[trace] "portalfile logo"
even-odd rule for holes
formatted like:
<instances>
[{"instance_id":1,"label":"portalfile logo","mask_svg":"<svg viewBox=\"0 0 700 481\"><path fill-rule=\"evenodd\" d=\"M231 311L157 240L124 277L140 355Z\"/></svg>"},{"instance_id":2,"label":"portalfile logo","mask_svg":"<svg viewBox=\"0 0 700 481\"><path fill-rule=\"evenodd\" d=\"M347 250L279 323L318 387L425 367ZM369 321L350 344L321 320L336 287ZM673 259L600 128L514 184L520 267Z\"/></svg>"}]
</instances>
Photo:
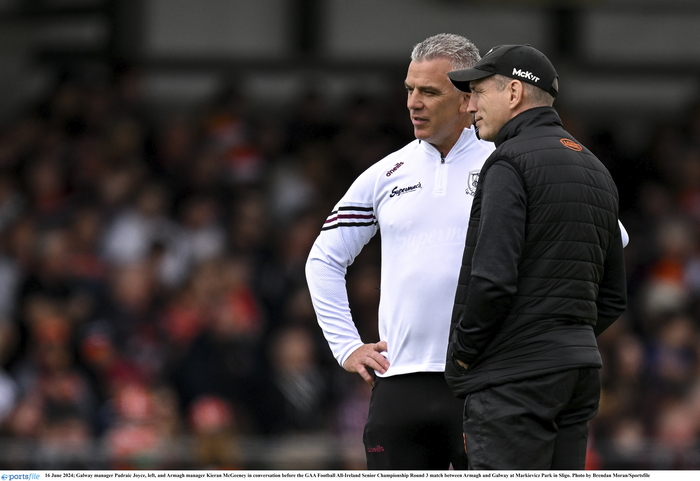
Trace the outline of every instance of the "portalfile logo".
<instances>
[{"instance_id":1,"label":"portalfile logo","mask_svg":"<svg viewBox=\"0 0 700 481\"><path fill-rule=\"evenodd\" d=\"M532 81L535 82L539 81L540 78L534 75L532 72L528 71L524 71L520 69L516 68L514 68L512 74Z\"/></svg>"}]
</instances>

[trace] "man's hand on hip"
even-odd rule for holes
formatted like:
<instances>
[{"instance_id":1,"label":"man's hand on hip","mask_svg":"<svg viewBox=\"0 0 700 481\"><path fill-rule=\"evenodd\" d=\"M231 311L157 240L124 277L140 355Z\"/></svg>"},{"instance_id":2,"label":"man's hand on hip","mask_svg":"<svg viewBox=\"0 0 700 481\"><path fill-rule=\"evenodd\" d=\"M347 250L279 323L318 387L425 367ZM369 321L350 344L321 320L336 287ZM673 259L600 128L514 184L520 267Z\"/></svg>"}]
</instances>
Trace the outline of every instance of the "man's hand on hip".
<instances>
[{"instance_id":1,"label":"man's hand on hip","mask_svg":"<svg viewBox=\"0 0 700 481\"><path fill-rule=\"evenodd\" d=\"M381 374L385 374L390 365L387 359L381 353L387 351L388 347L386 341L382 341L377 343L371 343L365 344L354 351L346 360L343 364L344 369L349 372L357 372L366 382L372 386L374 385L374 379L368 368Z\"/></svg>"}]
</instances>

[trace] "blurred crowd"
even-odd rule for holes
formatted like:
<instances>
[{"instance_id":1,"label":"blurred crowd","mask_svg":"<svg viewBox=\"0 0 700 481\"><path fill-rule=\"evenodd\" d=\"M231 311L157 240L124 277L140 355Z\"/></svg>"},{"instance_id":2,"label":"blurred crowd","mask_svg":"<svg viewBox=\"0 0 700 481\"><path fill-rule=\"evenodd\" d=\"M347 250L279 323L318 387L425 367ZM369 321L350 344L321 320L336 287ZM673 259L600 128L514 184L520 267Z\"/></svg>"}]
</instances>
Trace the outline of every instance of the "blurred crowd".
<instances>
[{"instance_id":1,"label":"blurred crowd","mask_svg":"<svg viewBox=\"0 0 700 481\"><path fill-rule=\"evenodd\" d=\"M371 164L413 139L400 78L395 93L385 97L349 96L340 108L331 108L322 92L311 89L284 111L257 110L234 86L187 113L162 115L148 103L139 70L123 66L102 83L67 74L41 99L0 126L0 446L0 469L178 469L263 469L277 467L265 458L266 448L286 439L299 448L289 468L362 469L361 438L370 392L359 376L344 372L332 357L315 320L304 277L305 258L328 213L356 176ZM598 469L700 469L700 109L691 106L677 124L660 126L642 154L627 155L610 133L590 129L562 111L567 128L606 163L619 185L622 220L631 237L626 253L630 301L628 313L598 340L604 357L602 409L592 424L589 466ZM379 269L378 239L373 239L350 269L348 284L354 316L366 341L376 340ZM338 442L335 454L315 463L303 456L309 435ZM251 455L252 439L264 454Z\"/></svg>"}]
</instances>

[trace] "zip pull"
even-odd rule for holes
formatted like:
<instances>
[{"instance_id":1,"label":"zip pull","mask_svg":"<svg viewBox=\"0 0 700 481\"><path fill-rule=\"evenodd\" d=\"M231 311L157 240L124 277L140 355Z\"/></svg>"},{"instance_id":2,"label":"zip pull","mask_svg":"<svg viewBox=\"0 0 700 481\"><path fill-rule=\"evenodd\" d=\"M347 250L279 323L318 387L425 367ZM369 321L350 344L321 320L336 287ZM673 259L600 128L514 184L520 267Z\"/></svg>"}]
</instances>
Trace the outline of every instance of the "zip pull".
<instances>
[{"instance_id":1,"label":"zip pull","mask_svg":"<svg viewBox=\"0 0 700 481\"><path fill-rule=\"evenodd\" d=\"M441 195L445 194L446 188L446 174L445 170L448 169L444 166L445 164L445 155L440 151L440 163L437 170L437 174L435 188L435 193Z\"/></svg>"}]
</instances>

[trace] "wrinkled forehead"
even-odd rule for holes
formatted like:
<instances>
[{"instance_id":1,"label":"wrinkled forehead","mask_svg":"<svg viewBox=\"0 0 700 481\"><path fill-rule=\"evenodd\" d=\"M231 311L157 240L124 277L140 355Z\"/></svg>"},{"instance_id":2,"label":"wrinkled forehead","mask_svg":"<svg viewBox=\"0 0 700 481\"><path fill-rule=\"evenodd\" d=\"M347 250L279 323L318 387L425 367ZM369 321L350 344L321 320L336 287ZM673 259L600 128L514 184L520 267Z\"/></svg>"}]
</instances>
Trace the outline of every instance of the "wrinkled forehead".
<instances>
[{"instance_id":1,"label":"wrinkled forehead","mask_svg":"<svg viewBox=\"0 0 700 481\"><path fill-rule=\"evenodd\" d=\"M409 65L405 81L406 85L414 87L427 86L431 86L443 88L452 87L451 82L447 76L447 72L451 71L451 64L449 60L444 58L437 58L437 59L418 61L412 61Z\"/></svg>"}]
</instances>

